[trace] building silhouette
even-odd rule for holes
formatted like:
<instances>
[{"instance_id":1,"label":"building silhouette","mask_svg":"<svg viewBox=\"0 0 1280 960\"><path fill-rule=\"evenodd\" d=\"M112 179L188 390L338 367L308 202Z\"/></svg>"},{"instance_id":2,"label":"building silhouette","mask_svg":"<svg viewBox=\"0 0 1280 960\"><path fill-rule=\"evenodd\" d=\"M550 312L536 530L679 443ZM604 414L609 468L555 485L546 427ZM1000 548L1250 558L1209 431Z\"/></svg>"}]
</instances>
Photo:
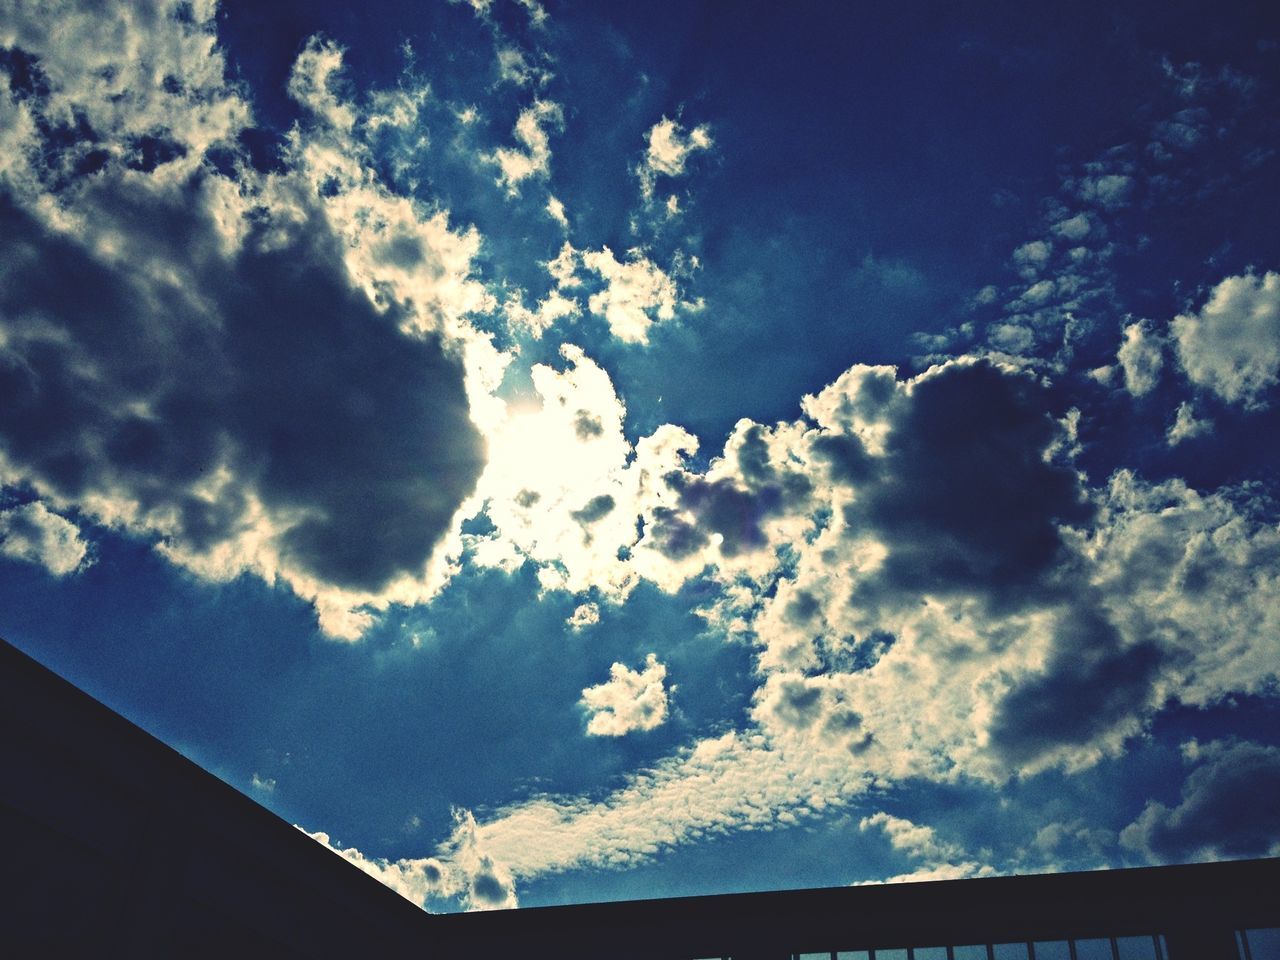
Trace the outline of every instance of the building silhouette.
<instances>
[{"instance_id":1,"label":"building silhouette","mask_svg":"<svg viewBox=\"0 0 1280 960\"><path fill-rule=\"evenodd\" d=\"M668 899L448 915L428 914L9 645L0 642L0 831L0 955L11 957L359 956L653 960L731 957L737 960L1148 960L1280 960L1280 859L1078 873Z\"/></svg>"}]
</instances>

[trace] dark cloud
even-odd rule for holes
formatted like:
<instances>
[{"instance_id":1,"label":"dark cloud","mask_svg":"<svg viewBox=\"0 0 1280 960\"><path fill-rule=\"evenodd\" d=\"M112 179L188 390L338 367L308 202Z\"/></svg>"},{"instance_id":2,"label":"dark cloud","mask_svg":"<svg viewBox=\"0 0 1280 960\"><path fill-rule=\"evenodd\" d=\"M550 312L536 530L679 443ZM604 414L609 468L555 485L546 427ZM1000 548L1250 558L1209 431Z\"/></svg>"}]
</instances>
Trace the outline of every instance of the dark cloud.
<instances>
[{"instance_id":1,"label":"dark cloud","mask_svg":"<svg viewBox=\"0 0 1280 960\"><path fill-rule=\"evenodd\" d=\"M669 479L680 492L680 503L697 518L699 525L722 536L720 548L724 555L730 557L765 546L766 538L761 526L763 521L781 512L784 502L781 488L770 484L757 491L743 489L730 479L724 478L714 481L706 481L699 477L688 478L675 473Z\"/></svg>"},{"instance_id":2,"label":"dark cloud","mask_svg":"<svg viewBox=\"0 0 1280 960\"><path fill-rule=\"evenodd\" d=\"M652 520L646 532L648 537L657 549L667 557L678 560L693 554L707 545L710 540L709 535L698 527L682 519L678 511L665 507L658 507L653 510Z\"/></svg>"},{"instance_id":3,"label":"dark cloud","mask_svg":"<svg viewBox=\"0 0 1280 960\"><path fill-rule=\"evenodd\" d=\"M739 465L745 485L725 476L713 481L676 471L663 478L679 495L680 506L696 518L698 535L705 543L713 533L721 535L720 551L727 558L764 547L768 541L762 526L765 520L801 506L812 491L812 482L798 472L776 470L769 461L758 424L748 429L739 453ZM660 546L670 556L676 556Z\"/></svg>"},{"instance_id":4,"label":"dark cloud","mask_svg":"<svg viewBox=\"0 0 1280 960\"><path fill-rule=\"evenodd\" d=\"M1159 650L1149 643L1125 647L1112 624L1096 612L1067 613L1055 630L1053 651L1044 672L1012 690L998 706L990 731L992 745L1011 765L1027 764L1059 748L1086 746L1128 718L1146 713L1151 698L1153 682L1163 659Z\"/></svg>"},{"instance_id":5,"label":"dark cloud","mask_svg":"<svg viewBox=\"0 0 1280 960\"><path fill-rule=\"evenodd\" d=\"M805 590L797 590L793 598L787 603L783 614L786 621L794 625L803 625L809 623L821 610L821 603L813 594Z\"/></svg>"},{"instance_id":6,"label":"dark cloud","mask_svg":"<svg viewBox=\"0 0 1280 960\"><path fill-rule=\"evenodd\" d=\"M614 497L608 494L601 494L588 501L581 509L571 512L570 516L579 523L585 526L595 523L613 511L616 505Z\"/></svg>"},{"instance_id":7,"label":"dark cloud","mask_svg":"<svg viewBox=\"0 0 1280 960\"><path fill-rule=\"evenodd\" d=\"M396 315L378 313L347 277L339 243L315 212L304 223L283 225L264 213L236 256L225 258L194 184L174 198L105 174L88 195L95 218L128 239L128 261L106 266L69 237L51 234L8 199L0 199L0 314L9 342L0 356L0 442L9 459L40 486L72 500L101 493L171 516L175 545L200 552L233 538L244 528L251 498L290 522L279 543L284 564L332 585L376 591L398 575L419 573L463 499L472 491L484 460L483 441L470 420L461 364L436 336L408 337L398 331ZM230 473L214 499L197 494L222 467Z\"/></svg>"},{"instance_id":8,"label":"dark cloud","mask_svg":"<svg viewBox=\"0 0 1280 960\"><path fill-rule=\"evenodd\" d=\"M800 680L785 680L780 685L777 702L773 711L774 716L786 726L796 729L809 728L822 713L821 690Z\"/></svg>"},{"instance_id":9,"label":"dark cloud","mask_svg":"<svg viewBox=\"0 0 1280 960\"><path fill-rule=\"evenodd\" d=\"M867 452L862 442L856 436L849 434L822 434L813 440L813 449L816 455L827 464L830 477L834 482L855 485L861 484L872 478L875 467L875 461Z\"/></svg>"},{"instance_id":10,"label":"dark cloud","mask_svg":"<svg viewBox=\"0 0 1280 960\"><path fill-rule=\"evenodd\" d=\"M744 431L741 444L738 449L738 467L741 474L749 484L767 483L773 479L774 471L770 462L768 447L764 437L764 428L759 424L753 424Z\"/></svg>"},{"instance_id":11,"label":"dark cloud","mask_svg":"<svg viewBox=\"0 0 1280 960\"><path fill-rule=\"evenodd\" d=\"M585 410L579 410L575 417L575 433L580 440L587 441L603 435L603 424L599 417L592 414Z\"/></svg>"},{"instance_id":12,"label":"dark cloud","mask_svg":"<svg viewBox=\"0 0 1280 960\"><path fill-rule=\"evenodd\" d=\"M1202 749L1203 761L1187 777L1181 789L1181 802L1172 809L1159 802L1149 802L1140 816L1120 833L1121 844L1155 862L1184 862L1209 856L1242 857L1275 855L1280 845L1280 748L1244 741L1212 744Z\"/></svg>"},{"instance_id":13,"label":"dark cloud","mask_svg":"<svg viewBox=\"0 0 1280 960\"><path fill-rule=\"evenodd\" d=\"M978 591L1006 601L1023 597L1060 559L1062 546L1057 524L1086 522L1092 514L1072 468L1046 461L1043 454L1057 436L1058 427L1047 411L1042 389L1026 376L1004 372L985 362L950 366L918 382L893 424L885 454L872 478L862 487L846 518L855 531L869 526L880 534L889 550L883 574L886 586L913 591ZM855 474L865 470L855 450L838 451L842 456L828 455L834 469Z\"/></svg>"},{"instance_id":14,"label":"dark cloud","mask_svg":"<svg viewBox=\"0 0 1280 960\"><path fill-rule=\"evenodd\" d=\"M474 905L492 908L506 905L511 895L508 885L492 871L492 867L487 862L482 869L471 879L470 899Z\"/></svg>"}]
</instances>

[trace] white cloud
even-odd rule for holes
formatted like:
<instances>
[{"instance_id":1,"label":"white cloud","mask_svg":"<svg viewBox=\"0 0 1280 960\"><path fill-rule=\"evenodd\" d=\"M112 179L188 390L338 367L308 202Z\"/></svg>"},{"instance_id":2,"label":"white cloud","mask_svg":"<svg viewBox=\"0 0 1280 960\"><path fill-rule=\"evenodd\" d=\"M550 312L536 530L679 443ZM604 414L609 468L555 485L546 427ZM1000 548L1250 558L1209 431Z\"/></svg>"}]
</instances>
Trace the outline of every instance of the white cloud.
<instances>
[{"instance_id":1,"label":"white cloud","mask_svg":"<svg viewBox=\"0 0 1280 960\"><path fill-rule=\"evenodd\" d=\"M1055 234L1071 241L1079 241L1085 238L1090 232L1092 226L1088 213L1081 212L1057 222L1052 226Z\"/></svg>"},{"instance_id":2,"label":"white cloud","mask_svg":"<svg viewBox=\"0 0 1280 960\"><path fill-rule=\"evenodd\" d=\"M713 143L708 125L700 125L687 132L677 121L664 117L648 131L645 155L637 169L643 196L647 199L652 198L657 176L677 177L684 174L689 157L693 154L711 149Z\"/></svg>"},{"instance_id":3,"label":"white cloud","mask_svg":"<svg viewBox=\"0 0 1280 960\"><path fill-rule=\"evenodd\" d=\"M523 52L513 47L500 47L496 53L500 80L520 86L532 86L543 87L553 76L549 71L536 67L529 63Z\"/></svg>"},{"instance_id":4,"label":"white cloud","mask_svg":"<svg viewBox=\"0 0 1280 960\"><path fill-rule=\"evenodd\" d=\"M1163 340L1153 332L1152 325L1147 320L1128 325L1124 329L1122 343L1117 352L1117 359L1122 369L1126 388L1133 397L1143 397L1157 386L1163 363Z\"/></svg>"},{"instance_id":5,"label":"white cloud","mask_svg":"<svg viewBox=\"0 0 1280 960\"><path fill-rule=\"evenodd\" d=\"M513 880L507 869L493 859L485 849L473 815L468 811L454 809L454 831L433 857L405 858L393 861L367 856L357 849L336 844L326 833L303 831L329 849L419 906L427 907L434 901L453 901L466 910L510 909L518 906Z\"/></svg>"},{"instance_id":6,"label":"white cloud","mask_svg":"<svg viewBox=\"0 0 1280 960\"><path fill-rule=\"evenodd\" d=\"M552 195L548 197L546 210L549 216L564 228L568 228L569 224L564 204L556 196Z\"/></svg>"},{"instance_id":7,"label":"white cloud","mask_svg":"<svg viewBox=\"0 0 1280 960\"><path fill-rule=\"evenodd\" d=\"M644 344L648 341L650 327L657 321L668 321L674 318L679 299L675 282L658 266L637 250L630 251L627 260L620 262L606 245L601 250L582 252L582 261L586 269L597 273L605 283L605 288L589 297L588 306L591 312L604 317L613 335L624 342Z\"/></svg>"},{"instance_id":8,"label":"white cloud","mask_svg":"<svg viewBox=\"0 0 1280 960\"><path fill-rule=\"evenodd\" d=\"M519 196L521 183L532 178L545 178L549 175L551 154L548 130L562 130L564 120L562 108L556 102L537 100L519 114L513 133L523 149L502 147L484 156L484 160L499 167L498 183L505 186L509 197Z\"/></svg>"},{"instance_id":9,"label":"white cloud","mask_svg":"<svg viewBox=\"0 0 1280 960\"><path fill-rule=\"evenodd\" d=\"M1124 472L1090 494L1096 514L1074 508L1078 479L1067 464L1045 462L1070 455L1070 438L1040 410L1031 378L981 364L952 362L902 382L892 368L854 367L802 404L806 418L769 427L743 420L703 474L689 468L697 440L671 425L640 441L631 466L622 440L604 476L630 476L630 505L646 517L644 538L631 549L631 570L669 589L701 570L723 585L722 599L703 613L710 623L756 644L761 679L746 731L700 741L641 771L610 796L537 797L498 811L474 828L475 841L513 882L570 869L631 867L677 845L740 830L781 829L850 804L873 783L970 778L998 784L1051 767L1076 770L1118 754L1171 695L1192 706L1218 702L1232 693L1268 690L1280 662L1280 532L1247 506L1246 490L1199 494L1176 481L1152 485ZM1057 539L1057 552L1029 555L997 546L938 515L929 522L940 539L903 561L909 542L886 516L914 517L917 494L933 510L958 489L969 490L949 507L969 519L987 504L1014 527ZM885 814L865 819L905 853L929 862L897 879L986 874L991 868L926 828ZM616 663L610 681L590 689L611 729L632 728L617 712L648 697L656 716L663 684L655 656L638 670ZM542 409L578 408L566 374L547 372ZM1045 504L989 495L1001 482L1039 497L1058 487ZM721 535L720 507L730 517L756 516L758 525ZM1048 578L1066 577L1049 589L1025 571L1034 561ZM915 434L918 414L931 424L928 441ZM947 444L968 452L969 463L946 454ZM1015 578L1009 593L998 593L1003 577ZM977 413L1000 409L998 423ZM1079 526L1053 520L1064 512Z\"/></svg>"},{"instance_id":10,"label":"white cloud","mask_svg":"<svg viewBox=\"0 0 1280 960\"><path fill-rule=\"evenodd\" d=\"M638 473L627 465L633 450L623 435L624 408L607 373L576 346L562 346L563 370L539 363L530 370L536 394L532 402L506 407L486 431L490 461L477 487L476 499L483 504L497 531L480 545L477 562L500 565L513 555L529 557L541 564L540 577L545 588L583 592L594 587L614 596L626 595L634 576L618 558L619 547L634 543Z\"/></svg>"},{"instance_id":11,"label":"white cloud","mask_svg":"<svg viewBox=\"0 0 1280 960\"><path fill-rule=\"evenodd\" d=\"M435 858L404 859L392 862L380 858L368 857L356 848L337 846L325 832L310 833L304 830L310 837L402 896L420 906L424 906L431 897L456 895L459 891L456 882L445 865Z\"/></svg>"},{"instance_id":12,"label":"white cloud","mask_svg":"<svg viewBox=\"0 0 1280 960\"><path fill-rule=\"evenodd\" d=\"M519 5L525 8L530 20L531 25L537 28L544 27L548 19L548 15L544 7L536 0L515 0Z\"/></svg>"},{"instance_id":13,"label":"white cloud","mask_svg":"<svg viewBox=\"0 0 1280 960\"><path fill-rule=\"evenodd\" d=\"M924 865L910 872L877 879L857 882L854 886L942 881L993 876L997 875L997 871L989 865L970 860L958 863L949 863L934 865Z\"/></svg>"},{"instance_id":14,"label":"white cloud","mask_svg":"<svg viewBox=\"0 0 1280 960\"><path fill-rule=\"evenodd\" d=\"M226 81L224 59L216 38L216 4L210 0L187 4L174 0L159 0L150 4L84 5L73 0L33 2L0 2L0 44L36 55L50 90L41 111L52 124L74 126L80 118L99 138L93 146L118 158L130 157L140 137L158 136L179 146L182 152L165 165L164 176L175 183L198 167L206 150L217 145L233 145L237 133L250 122L251 109L235 85Z\"/></svg>"},{"instance_id":15,"label":"white cloud","mask_svg":"<svg viewBox=\"0 0 1280 960\"><path fill-rule=\"evenodd\" d=\"M525 306L518 293L513 293L503 304L503 311L512 329L526 333L534 337L540 337L559 320L581 314L581 306L576 300L565 297L558 289L552 291L531 310Z\"/></svg>"},{"instance_id":16,"label":"white cloud","mask_svg":"<svg viewBox=\"0 0 1280 960\"><path fill-rule=\"evenodd\" d=\"M578 605L567 621L567 623L573 630L580 630L600 622L600 612L598 604L594 602L588 602Z\"/></svg>"},{"instance_id":17,"label":"white cloud","mask_svg":"<svg viewBox=\"0 0 1280 960\"><path fill-rule=\"evenodd\" d=\"M1167 662L1159 685L1190 706L1213 704L1232 694L1265 691L1280 671L1280 529L1260 519L1245 489L1200 494L1178 479L1148 484L1127 470L1114 475L1100 500L1101 511L1091 537L1080 546L1091 567L1090 584L1104 596L1112 618L1123 635L1156 644Z\"/></svg>"},{"instance_id":18,"label":"white cloud","mask_svg":"<svg viewBox=\"0 0 1280 960\"><path fill-rule=\"evenodd\" d=\"M260 776L257 772L252 774L250 784L251 788L256 791L267 794L272 794L275 790L278 782L273 778Z\"/></svg>"},{"instance_id":19,"label":"white cloud","mask_svg":"<svg viewBox=\"0 0 1280 960\"><path fill-rule=\"evenodd\" d=\"M954 844L938 840L933 827L917 824L904 818L897 817L882 811L859 820L859 830L863 832L877 828L882 830L894 848L912 857L926 861L934 870L943 865L963 869L965 853L963 849Z\"/></svg>"},{"instance_id":20,"label":"white cloud","mask_svg":"<svg viewBox=\"0 0 1280 960\"><path fill-rule=\"evenodd\" d=\"M319 120L341 133L349 134L356 122L356 112L351 103L340 97L333 91L332 85L341 76L344 52L337 44L316 36L311 38L296 60L290 75L288 91L292 98L307 109Z\"/></svg>"},{"instance_id":21,"label":"white cloud","mask_svg":"<svg viewBox=\"0 0 1280 960\"><path fill-rule=\"evenodd\" d=\"M589 714L587 734L597 736L622 736L632 732L652 730L666 721L668 706L668 692L665 686L667 667L658 661L655 654L649 653L641 670L631 670L624 663L616 662L610 667L610 679L603 683L583 689L581 702Z\"/></svg>"},{"instance_id":22,"label":"white cloud","mask_svg":"<svg viewBox=\"0 0 1280 960\"><path fill-rule=\"evenodd\" d=\"M1134 179L1126 173L1100 173L1095 175L1083 176L1075 184L1077 194L1081 199L1095 203L1105 209L1113 209L1126 205L1134 187Z\"/></svg>"},{"instance_id":23,"label":"white cloud","mask_svg":"<svg viewBox=\"0 0 1280 960\"><path fill-rule=\"evenodd\" d=\"M1014 262L1024 269L1024 276L1032 277L1047 264L1052 253L1052 244L1045 240L1036 240L1025 243L1013 251Z\"/></svg>"},{"instance_id":24,"label":"white cloud","mask_svg":"<svg viewBox=\"0 0 1280 960\"><path fill-rule=\"evenodd\" d=\"M1280 273L1269 272L1262 276L1247 274L1225 278L1214 288L1201 311L1177 316L1170 324L1180 363L1189 380L1197 386L1211 391L1229 403L1239 403L1247 409L1258 409L1267 406L1266 395L1280 375Z\"/></svg>"},{"instance_id":25,"label":"white cloud","mask_svg":"<svg viewBox=\"0 0 1280 960\"><path fill-rule=\"evenodd\" d=\"M483 19L487 18L491 9L493 0L448 0L453 4L469 6L477 17Z\"/></svg>"},{"instance_id":26,"label":"white cloud","mask_svg":"<svg viewBox=\"0 0 1280 960\"><path fill-rule=\"evenodd\" d=\"M1166 435L1166 441L1170 448L1180 443L1212 432L1213 424L1211 420L1196 417L1193 404L1188 401L1183 401L1177 409L1174 422L1170 426Z\"/></svg>"},{"instance_id":27,"label":"white cloud","mask_svg":"<svg viewBox=\"0 0 1280 960\"><path fill-rule=\"evenodd\" d=\"M41 502L35 501L0 511L0 553L10 558L38 564L55 576L65 576L76 572L93 563L88 544L81 537L79 529L74 523L51 511Z\"/></svg>"}]
</instances>

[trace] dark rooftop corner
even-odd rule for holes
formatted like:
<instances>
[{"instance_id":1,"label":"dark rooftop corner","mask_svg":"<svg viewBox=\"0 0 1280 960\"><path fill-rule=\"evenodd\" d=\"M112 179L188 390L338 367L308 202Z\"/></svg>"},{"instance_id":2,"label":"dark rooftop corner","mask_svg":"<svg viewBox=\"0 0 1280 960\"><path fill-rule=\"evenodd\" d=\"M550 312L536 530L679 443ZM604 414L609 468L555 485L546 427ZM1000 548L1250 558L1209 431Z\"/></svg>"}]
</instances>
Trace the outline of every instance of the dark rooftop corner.
<instances>
[{"instance_id":1,"label":"dark rooftop corner","mask_svg":"<svg viewBox=\"0 0 1280 960\"><path fill-rule=\"evenodd\" d=\"M5 786L0 801L4 837L5 951L8 956L102 955L159 956L253 955L294 956L366 955L397 950L428 956L600 958L848 958L852 960L1094 960L1274 960L1280 939L1280 860L1272 859L1080 873L716 896L430 916L6 643L0 645L0 709Z\"/></svg>"}]
</instances>

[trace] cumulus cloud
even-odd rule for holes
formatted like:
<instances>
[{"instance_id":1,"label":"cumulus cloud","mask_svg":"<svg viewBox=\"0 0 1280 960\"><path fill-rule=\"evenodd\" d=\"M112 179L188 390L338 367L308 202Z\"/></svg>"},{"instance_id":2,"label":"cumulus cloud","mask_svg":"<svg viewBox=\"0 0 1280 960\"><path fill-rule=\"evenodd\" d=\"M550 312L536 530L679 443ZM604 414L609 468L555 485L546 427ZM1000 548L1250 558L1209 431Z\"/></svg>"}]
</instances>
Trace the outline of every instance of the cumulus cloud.
<instances>
[{"instance_id":1,"label":"cumulus cloud","mask_svg":"<svg viewBox=\"0 0 1280 960\"><path fill-rule=\"evenodd\" d=\"M1280 748L1247 741L1227 740L1202 745L1192 741L1184 746L1184 757L1192 768L1182 786L1180 802L1173 807L1151 800L1137 819L1121 831L1120 844L1152 862L1165 863L1244 857L1280 855L1280 808L1274 801L1280 793Z\"/></svg>"},{"instance_id":2,"label":"cumulus cloud","mask_svg":"<svg viewBox=\"0 0 1280 960\"><path fill-rule=\"evenodd\" d=\"M882 811L859 820L859 830L863 832L873 829L882 830L894 848L914 857L937 864L959 859L963 851L953 844L940 841L932 827L917 824L904 818L897 817Z\"/></svg>"},{"instance_id":3,"label":"cumulus cloud","mask_svg":"<svg viewBox=\"0 0 1280 960\"><path fill-rule=\"evenodd\" d=\"M81 536L79 528L69 520L51 511L41 502L35 501L0 511L0 553L9 558L38 564L55 576L65 576L79 571L93 562L89 550L89 545Z\"/></svg>"},{"instance_id":4,"label":"cumulus cloud","mask_svg":"<svg viewBox=\"0 0 1280 960\"><path fill-rule=\"evenodd\" d=\"M1153 390L1158 383L1163 363L1163 341L1154 332L1149 321L1141 321L1124 327L1123 339L1117 353L1117 359L1122 370L1126 389L1135 397L1141 397Z\"/></svg>"},{"instance_id":5,"label":"cumulus cloud","mask_svg":"<svg viewBox=\"0 0 1280 960\"><path fill-rule=\"evenodd\" d=\"M625 664L616 662L610 667L610 680L582 690L582 704L589 714L587 733L596 736L621 736L636 731L646 731L659 727L667 718L668 692L665 686L667 667L658 661L655 654L649 653L641 670L631 670Z\"/></svg>"},{"instance_id":6,"label":"cumulus cloud","mask_svg":"<svg viewBox=\"0 0 1280 960\"><path fill-rule=\"evenodd\" d=\"M619 560L619 548L635 542L638 468L627 463L633 451L623 432L624 408L606 371L574 345L561 347L562 369L539 363L530 370L535 393L533 402L507 407L488 429L490 461L476 492L494 526L493 534L471 541L478 563L506 567L514 557L526 557L540 563L539 577L546 588L583 592L594 587L612 596L626 595L632 575Z\"/></svg>"},{"instance_id":7,"label":"cumulus cloud","mask_svg":"<svg viewBox=\"0 0 1280 960\"><path fill-rule=\"evenodd\" d=\"M1247 274L1225 278L1212 290L1206 303L1199 311L1178 316L1169 324L1182 369L1193 384L1214 393L1228 403L1239 403L1247 409L1259 409L1267 405L1266 394L1275 385L1280 374L1280 273L1269 272L1264 275Z\"/></svg>"},{"instance_id":8,"label":"cumulus cloud","mask_svg":"<svg viewBox=\"0 0 1280 960\"><path fill-rule=\"evenodd\" d=\"M647 342L650 328L655 322L673 320L679 302L677 288L670 276L638 250L629 251L626 261L619 261L608 246L596 251L584 251L581 256L584 268L598 275L605 285L600 291L591 295L588 304L590 311L604 318L614 336L623 342L643 344Z\"/></svg>"},{"instance_id":9,"label":"cumulus cloud","mask_svg":"<svg viewBox=\"0 0 1280 960\"><path fill-rule=\"evenodd\" d=\"M643 195L647 199L652 198L658 176L677 177L684 174L688 160L693 154L711 149L713 143L708 125L703 124L686 131L677 121L664 117L647 132L645 154L637 170Z\"/></svg>"},{"instance_id":10,"label":"cumulus cloud","mask_svg":"<svg viewBox=\"0 0 1280 960\"><path fill-rule=\"evenodd\" d=\"M1056 753L1070 758L1077 749L1086 751L1083 760L1068 761L1068 765L1085 765L1095 759L1098 746L1115 753L1124 737L1137 733L1143 720L1151 714L1156 691L1155 683L1164 655L1154 642L1127 644L1109 619L1093 611L1077 609L1055 623L1050 656L1044 668L1015 687L998 703L989 734L991 745L1015 768L1036 770L1042 757Z\"/></svg>"},{"instance_id":11,"label":"cumulus cloud","mask_svg":"<svg viewBox=\"0 0 1280 960\"><path fill-rule=\"evenodd\" d=\"M261 776L256 772L252 774L250 785L253 790L266 794L273 794L276 788L277 782L274 778Z\"/></svg>"},{"instance_id":12,"label":"cumulus cloud","mask_svg":"<svg viewBox=\"0 0 1280 960\"><path fill-rule=\"evenodd\" d=\"M521 148L500 147L483 158L499 168L498 183L506 188L508 196L518 197L523 182L532 178L545 178L549 175L551 155L549 132L562 129L564 120L562 108L556 102L537 100L519 114L513 132Z\"/></svg>"},{"instance_id":13,"label":"cumulus cloud","mask_svg":"<svg viewBox=\"0 0 1280 960\"><path fill-rule=\"evenodd\" d=\"M1052 253L1052 244L1045 240L1035 240L1025 243L1013 251L1013 261L1023 269L1025 276L1034 277L1038 271L1047 264Z\"/></svg>"},{"instance_id":14,"label":"cumulus cloud","mask_svg":"<svg viewBox=\"0 0 1280 960\"><path fill-rule=\"evenodd\" d=\"M662 427L628 453L620 435L605 472L617 486L586 485L558 508L587 522L600 510L586 490L609 491L627 527L639 511L643 530L618 567L672 590L696 574L713 579L722 591L704 614L710 624L755 643L760 679L745 732L703 739L630 778L609 796L537 797L498 811L475 827L479 844L514 882L567 869L632 866L680 844L731 831L783 828L848 805L874 784L919 777L946 783L962 777L998 784L1051 767L1077 770L1120 752L1171 695L1192 706L1218 702L1234 691L1261 691L1273 682L1280 659L1280 533L1250 501L1248 489L1200 495L1176 480L1154 485L1122 471L1100 490L1089 490L1071 464L1071 431L1047 412L1048 392L1036 378L989 362L950 362L903 381L892 367L855 366L802 403L803 418L770 426L743 421L704 470L690 466L697 440L675 427ZM910 855L938 857L903 877L976 875L991 869L928 831L887 817L868 821ZM540 408L559 418L565 438L576 435L580 403L563 377L586 367L579 361L560 373L548 370ZM625 706L662 687L642 681L662 665L656 657L637 670L617 663L610 681L590 690L626 691ZM601 421L601 436L615 436L613 422ZM599 397L614 396L600 378Z\"/></svg>"},{"instance_id":15,"label":"cumulus cloud","mask_svg":"<svg viewBox=\"0 0 1280 960\"><path fill-rule=\"evenodd\" d=\"M367 856L356 848L339 846L324 832L307 833L309 836L397 893L420 906L424 906L432 897L447 897L459 893L456 882L441 861L432 857L392 861Z\"/></svg>"},{"instance_id":16,"label":"cumulus cloud","mask_svg":"<svg viewBox=\"0 0 1280 960\"><path fill-rule=\"evenodd\" d=\"M1195 415L1194 405L1188 401L1183 401L1177 408L1174 421L1170 426L1166 434L1166 442L1171 448L1183 442L1212 432L1213 424L1211 420L1200 418Z\"/></svg>"},{"instance_id":17,"label":"cumulus cloud","mask_svg":"<svg viewBox=\"0 0 1280 960\"><path fill-rule=\"evenodd\" d=\"M1088 213L1081 212L1058 221L1053 226L1053 233L1068 240L1077 242L1087 237L1093 227Z\"/></svg>"},{"instance_id":18,"label":"cumulus cloud","mask_svg":"<svg viewBox=\"0 0 1280 960\"><path fill-rule=\"evenodd\" d=\"M468 811L454 809L454 830L448 840L441 844L436 856L391 860L368 856L354 847L343 847L323 832L304 832L335 853L411 901L425 908L434 904L455 905L465 910L509 909L517 907L518 903L511 875L484 850L474 816Z\"/></svg>"},{"instance_id":19,"label":"cumulus cloud","mask_svg":"<svg viewBox=\"0 0 1280 960\"><path fill-rule=\"evenodd\" d=\"M288 84L288 92L293 99L310 111L314 116L338 131L349 133L356 123L356 112L351 102L337 93L334 88L342 73L344 50L337 44L319 37L312 37L295 62Z\"/></svg>"},{"instance_id":20,"label":"cumulus cloud","mask_svg":"<svg viewBox=\"0 0 1280 960\"><path fill-rule=\"evenodd\" d=\"M420 211L377 184L352 106L339 96L340 49L317 40L304 49L289 86L309 112L284 145L281 170L265 176L254 169L237 138L251 118L249 108L226 82L210 5L161 4L153 17L134 16L132 5L107 8L111 41L70 44L88 15L48 10L46 20L65 18L66 31L49 31L43 19L15 15L6 41L31 56L47 81L23 96L19 108L33 118L25 149L39 164L7 172L0 198L0 393L0 452L4 481L29 483L56 510L71 505L106 525L156 538L163 554L203 576L225 580L246 571L283 581L316 603L323 629L336 636L356 637L370 620L366 608L428 595L440 581L443 545L485 462L484 443L469 414L483 345L462 319L485 298L468 272L479 238L450 230L444 213ZM155 48L155 69L175 78L160 89L148 79L121 95L112 76L134 77L139 49ZM93 135L76 135L59 124L73 113L98 118ZM93 176L68 176L92 157Z\"/></svg>"},{"instance_id":21,"label":"cumulus cloud","mask_svg":"<svg viewBox=\"0 0 1280 960\"><path fill-rule=\"evenodd\" d=\"M1083 200L1094 203L1105 209L1113 209L1124 205L1128 202L1134 187L1134 179L1127 174L1115 172L1097 172L1079 178L1074 184L1077 195Z\"/></svg>"},{"instance_id":22,"label":"cumulus cloud","mask_svg":"<svg viewBox=\"0 0 1280 960\"><path fill-rule=\"evenodd\" d=\"M580 630L600 622L600 610L598 604L591 602L578 605L567 621L568 625L575 630Z\"/></svg>"},{"instance_id":23,"label":"cumulus cloud","mask_svg":"<svg viewBox=\"0 0 1280 960\"><path fill-rule=\"evenodd\" d=\"M888 838L893 848L924 862L909 872L863 883L892 883L958 879L972 877L992 876L996 872L991 866L969 859L961 847L938 839L932 827L918 824L903 818L893 816L882 811L859 820L859 830L865 832L878 829Z\"/></svg>"}]
</instances>

